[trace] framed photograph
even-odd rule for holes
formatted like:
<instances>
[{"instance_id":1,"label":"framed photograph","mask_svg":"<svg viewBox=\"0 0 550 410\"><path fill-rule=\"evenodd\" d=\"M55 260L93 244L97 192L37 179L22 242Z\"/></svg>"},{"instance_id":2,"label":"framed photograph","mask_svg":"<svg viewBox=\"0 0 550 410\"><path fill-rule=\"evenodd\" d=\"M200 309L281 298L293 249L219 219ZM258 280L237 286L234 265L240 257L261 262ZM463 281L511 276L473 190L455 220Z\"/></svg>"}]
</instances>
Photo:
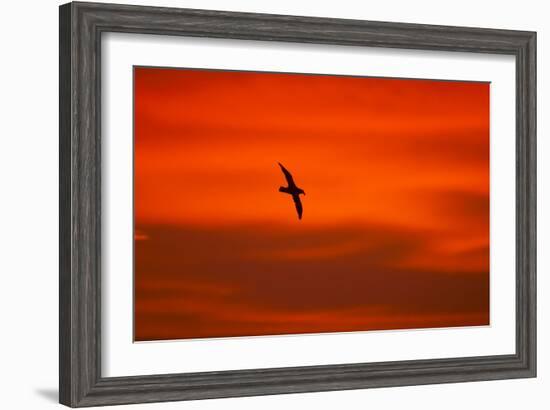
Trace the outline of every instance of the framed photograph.
<instances>
[{"instance_id":1,"label":"framed photograph","mask_svg":"<svg viewBox=\"0 0 550 410\"><path fill-rule=\"evenodd\" d=\"M536 36L533 32L89 3L75 3L60 6L60 403L74 407L536 377Z\"/></svg>"}]
</instances>

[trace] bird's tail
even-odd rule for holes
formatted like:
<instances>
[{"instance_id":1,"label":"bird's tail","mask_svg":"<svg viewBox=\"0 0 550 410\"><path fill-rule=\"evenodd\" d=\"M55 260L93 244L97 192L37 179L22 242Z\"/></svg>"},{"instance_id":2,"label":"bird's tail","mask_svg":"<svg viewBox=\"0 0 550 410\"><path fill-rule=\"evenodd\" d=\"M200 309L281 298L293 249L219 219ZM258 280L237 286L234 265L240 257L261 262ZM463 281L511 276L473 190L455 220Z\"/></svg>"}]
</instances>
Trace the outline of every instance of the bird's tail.
<instances>
[{"instance_id":1,"label":"bird's tail","mask_svg":"<svg viewBox=\"0 0 550 410\"><path fill-rule=\"evenodd\" d=\"M279 189L279 192L288 193L290 193L288 188L286 187L282 187L282 185Z\"/></svg>"}]
</instances>

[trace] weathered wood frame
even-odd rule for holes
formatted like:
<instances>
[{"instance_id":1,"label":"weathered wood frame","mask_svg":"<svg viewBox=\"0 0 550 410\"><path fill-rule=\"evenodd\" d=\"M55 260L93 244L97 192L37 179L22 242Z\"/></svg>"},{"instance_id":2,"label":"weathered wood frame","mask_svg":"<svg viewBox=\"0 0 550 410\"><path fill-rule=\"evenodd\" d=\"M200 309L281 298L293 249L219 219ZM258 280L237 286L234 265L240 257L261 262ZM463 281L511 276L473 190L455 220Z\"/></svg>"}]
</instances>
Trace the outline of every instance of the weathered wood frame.
<instances>
[{"instance_id":1,"label":"weathered wood frame","mask_svg":"<svg viewBox=\"0 0 550 410\"><path fill-rule=\"evenodd\" d=\"M70 3L60 7L60 381L60 402L73 407L288 393L532 377L536 375L536 34L531 32L303 17L86 3ZM101 104L100 93L101 35L105 32L119 32L343 45L506 54L516 56L516 248L517 252L516 281L516 353L509 355L319 366L106 378L101 376L100 298L101 224Z\"/></svg>"}]
</instances>

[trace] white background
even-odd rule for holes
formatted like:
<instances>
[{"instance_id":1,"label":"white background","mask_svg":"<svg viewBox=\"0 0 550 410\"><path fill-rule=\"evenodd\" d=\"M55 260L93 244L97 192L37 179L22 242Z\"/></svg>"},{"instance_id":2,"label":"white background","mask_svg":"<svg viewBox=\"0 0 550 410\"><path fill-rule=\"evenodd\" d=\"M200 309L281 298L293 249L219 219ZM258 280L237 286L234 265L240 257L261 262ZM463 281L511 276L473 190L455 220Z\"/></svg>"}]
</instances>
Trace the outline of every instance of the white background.
<instances>
[{"instance_id":1,"label":"white background","mask_svg":"<svg viewBox=\"0 0 550 410\"><path fill-rule=\"evenodd\" d=\"M3 408L39 409L57 406L57 329L58 249L57 242L58 172L57 139L58 1L9 2L2 6L3 22L1 26L2 62L0 69L0 181L2 185L0 253L0 271L4 279L0 292L1 320L0 357L2 394L0 398ZM550 258L542 252L548 247L550 220L541 210L548 207L549 169L542 159L549 156L548 143L543 136L548 133L548 122L541 113L549 110L544 101L550 96L550 89L544 75L550 68L546 39L550 32L550 23L544 1L470 1L452 2L430 1L391 1L372 3L342 0L323 3L316 1L286 1L204 0L141 2L136 0L132 3L202 8L424 23L538 30L538 61L539 209L539 257L538 261L539 309L539 328L539 375L538 379L456 384L217 400L181 403L141 405L133 407L150 408L208 409L226 408L245 409L314 408L380 408L439 409L490 408L509 409L523 407L531 409L547 409L550 364L547 346L549 342L549 303L543 296L548 294L550 283L546 273L550 267Z\"/></svg>"},{"instance_id":2,"label":"white background","mask_svg":"<svg viewBox=\"0 0 550 410\"><path fill-rule=\"evenodd\" d=\"M515 179L515 59L511 56L460 53L294 44L215 39L168 38L164 36L111 33L102 38L102 173L102 376L116 376L278 367L508 354L515 353L515 185L509 182ZM490 326L371 332L354 332L325 334L173 341L164 343L132 343L133 337L133 219L132 160L133 148L132 77L133 65L216 68L240 70L279 70L289 72L316 72L338 74L479 81L490 81L491 121L491 144L490 302Z\"/></svg>"}]
</instances>

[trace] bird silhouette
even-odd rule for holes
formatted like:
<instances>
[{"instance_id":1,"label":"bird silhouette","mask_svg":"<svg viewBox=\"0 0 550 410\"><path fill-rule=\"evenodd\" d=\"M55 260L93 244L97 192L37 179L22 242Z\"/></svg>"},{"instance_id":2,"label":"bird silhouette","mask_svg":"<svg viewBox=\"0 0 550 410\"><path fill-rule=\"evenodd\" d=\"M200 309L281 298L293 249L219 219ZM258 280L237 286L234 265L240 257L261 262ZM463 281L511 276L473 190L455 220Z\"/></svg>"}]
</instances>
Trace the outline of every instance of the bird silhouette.
<instances>
[{"instance_id":1,"label":"bird silhouette","mask_svg":"<svg viewBox=\"0 0 550 410\"><path fill-rule=\"evenodd\" d=\"M279 191L280 192L286 193L291 195L294 202L299 219L301 220L302 216L303 210L302 204L299 195L301 194L305 195L305 192L301 188L297 187L290 172L280 163L278 163L284 175L288 185L287 187L280 186Z\"/></svg>"}]
</instances>

